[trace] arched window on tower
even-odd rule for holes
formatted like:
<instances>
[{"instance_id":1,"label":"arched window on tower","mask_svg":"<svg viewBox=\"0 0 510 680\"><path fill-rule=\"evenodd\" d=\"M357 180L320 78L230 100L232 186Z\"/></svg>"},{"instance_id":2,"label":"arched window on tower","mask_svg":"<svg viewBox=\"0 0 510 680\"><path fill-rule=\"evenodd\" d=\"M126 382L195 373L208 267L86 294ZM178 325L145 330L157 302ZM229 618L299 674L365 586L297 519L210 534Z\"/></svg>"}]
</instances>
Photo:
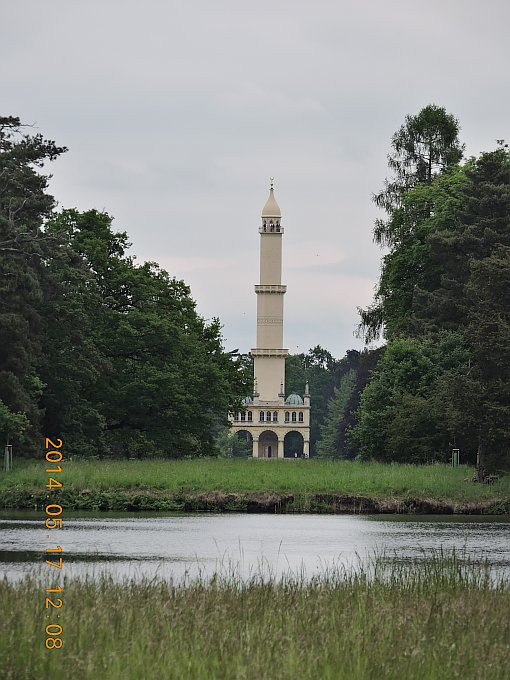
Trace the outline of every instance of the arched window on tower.
<instances>
[{"instance_id":1,"label":"arched window on tower","mask_svg":"<svg viewBox=\"0 0 510 680\"><path fill-rule=\"evenodd\" d=\"M280 232L280 224L278 221L276 224L276 232Z\"/></svg>"},{"instance_id":2,"label":"arched window on tower","mask_svg":"<svg viewBox=\"0 0 510 680\"><path fill-rule=\"evenodd\" d=\"M273 419L272 417L273 422L278 422L278 413L279 412L275 411L273 413Z\"/></svg>"},{"instance_id":3,"label":"arched window on tower","mask_svg":"<svg viewBox=\"0 0 510 680\"><path fill-rule=\"evenodd\" d=\"M271 422L271 413L269 410L266 414L266 422Z\"/></svg>"},{"instance_id":4,"label":"arched window on tower","mask_svg":"<svg viewBox=\"0 0 510 680\"><path fill-rule=\"evenodd\" d=\"M296 412L292 412L292 422L296 422Z\"/></svg>"},{"instance_id":5,"label":"arched window on tower","mask_svg":"<svg viewBox=\"0 0 510 680\"><path fill-rule=\"evenodd\" d=\"M247 414L247 418L248 422L252 422L252 411L248 411Z\"/></svg>"},{"instance_id":6,"label":"arched window on tower","mask_svg":"<svg viewBox=\"0 0 510 680\"><path fill-rule=\"evenodd\" d=\"M262 410L259 415L259 418L260 422L264 422L265 416L264 412Z\"/></svg>"},{"instance_id":7,"label":"arched window on tower","mask_svg":"<svg viewBox=\"0 0 510 680\"><path fill-rule=\"evenodd\" d=\"M303 412L299 412L298 419L301 424L304 421L304 417Z\"/></svg>"},{"instance_id":8,"label":"arched window on tower","mask_svg":"<svg viewBox=\"0 0 510 680\"><path fill-rule=\"evenodd\" d=\"M285 412L285 421L287 424L290 420L290 414L289 412Z\"/></svg>"},{"instance_id":9,"label":"arched window on tower","mask_svg":"<svg viewBox=\"0 0 510 680\"><path fill-rule=\"evenodd\" d=\"M272 221L270 224L270 231L273 232L275 231L275 227Z\"/></svg>"},{"instance_id":10,"label":"arched window on tower","mask_svg":"<svg viewBox=\"0 0 510 680\"><path fill-rule=\"evenodd\" d=\"M263 224L263 231L266 232L266 221L264 221Z\"/></svg>"}]
</instances>

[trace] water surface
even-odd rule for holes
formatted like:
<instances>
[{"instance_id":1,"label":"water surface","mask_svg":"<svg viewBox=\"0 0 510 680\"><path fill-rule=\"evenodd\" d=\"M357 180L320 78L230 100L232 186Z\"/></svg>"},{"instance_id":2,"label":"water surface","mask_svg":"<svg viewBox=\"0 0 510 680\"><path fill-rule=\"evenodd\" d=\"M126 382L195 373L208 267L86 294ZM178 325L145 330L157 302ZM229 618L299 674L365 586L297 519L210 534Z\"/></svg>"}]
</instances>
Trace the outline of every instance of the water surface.
<instances>
[{"instance_id":1,"label":"water surface","mask_svg":"<svg viewBox=\"0 0 510 680\"><path fill-rule=\"evenodd\" d=\"M66 513L63 529L46 530L42 513L5 511L0 514L0 571L10 579L17 579L26 574L61 575L95 575L106 572L115 578L153 576L176 579L201 574L206 577L216 571L234 571L244 578L260 571L277 576L290 571L310 576L321 573L335 565L348 565L369 559L376 552L394 555L403 560L423 560L430 551L461 551L466 557L478 560L487 559L495 573L510 575L510 517L377 515L371 516L336 515L191 514L139 513L135 514L105 513ZM63 572L44 564L43 550L57 545L63 548Z\"/></svg>"}]
</instances>

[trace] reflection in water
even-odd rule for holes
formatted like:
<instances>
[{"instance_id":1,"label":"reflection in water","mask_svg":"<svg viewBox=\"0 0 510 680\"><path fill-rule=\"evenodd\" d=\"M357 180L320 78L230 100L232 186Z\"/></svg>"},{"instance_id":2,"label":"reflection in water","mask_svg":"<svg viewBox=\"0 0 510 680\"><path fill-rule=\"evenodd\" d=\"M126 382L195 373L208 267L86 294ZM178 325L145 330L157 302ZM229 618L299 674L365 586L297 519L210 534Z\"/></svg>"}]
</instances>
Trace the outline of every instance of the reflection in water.
<instances>
[{"instance_id":1,"label":"reflection in water","mask_svg":"<svg viewBox=\"0 0 510 680\"><path fill-rule=\"evenodd\" d=\"M421 516L281 515L222 514L213 515L115 514L67 513L63 529L46 530L41 513L3 512L0 516L0 569L10 580L29 574L47 573L42 550L58 544L62 546L64 562L63 574L67 576L108 573L116 578L149 576L170 577L179 580L185 576L208 575L218 570L234 572L245 578L260 571L277 576L290 571L311 576L322 572L334 565L351 565L372 556L375 552L393 555L404 561L421 560L432 551L460 551L473 560L488 559L494 573L510 575L510 517Z\"/></svg>"}]
</instances>

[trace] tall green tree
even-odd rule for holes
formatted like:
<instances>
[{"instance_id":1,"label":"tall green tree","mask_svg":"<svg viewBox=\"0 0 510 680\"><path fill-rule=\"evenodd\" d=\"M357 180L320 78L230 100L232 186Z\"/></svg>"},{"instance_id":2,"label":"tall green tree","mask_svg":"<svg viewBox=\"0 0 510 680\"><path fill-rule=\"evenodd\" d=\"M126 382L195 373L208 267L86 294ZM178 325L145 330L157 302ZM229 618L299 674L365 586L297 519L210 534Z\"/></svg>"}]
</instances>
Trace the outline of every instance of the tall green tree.
<instances>
[{"instance_id":1,"label":"tall green tree","mask_svg":"<svg viewBox=\"0 0 510 680\"><path fill-rule=\"evenodd\" d=\"M397 392L386 389L389 383L398 384L399 365L388 358L381 366L381 375L377 374L363 397L356 431L364 451L371 455L401 458L405 431L409 432L422 450L414 455L419 459L430 458L440 446L444 451L454 441L462 444L464 454L477 463L481 479L485 469L509 464L510 438L510 398L508 387L510 359L508 349L510 304L508 296L510 232L510 165L508 149L503 147L494 152L484 154L435 178L430 185L418 185L406 194L394 215L393 226L399 225L398 239L385 259L381 279L382 318L389 338L388 357L408 338L413 338L422 354L431 360L436 377L423 362L418 365L430 388L418 393L410 380ZM446 367L440 355L430 354L430 343L438 343L444 332L453 333L464 350L452 354L459 363ZM371 426L384 411L385 433L377 451L375 429ZM440 420L442 433L439 438L434 433Z\"/></svg>"},{"instance_id":2,"label":"tall green tree","mask_svg":"<svg viewBox=\"0 0 510 680\"><path fill-rule=\"evenodd\" d=\"M357 412L359 407L361 395L383 355L383 347L371 350L365 349L361 352L354 350L348 350L343 358L336 365L334 375L335 390L338 390L338 399L333 403L333 397L328 403L328 414L321 429L320 438L317 444L317 450L321 449L321 455L325 457L334 456L353 460L359 453L359 445L350 437L350 432L357 422Z\"/></svg>"},{"instance_id":3,"label":"tall green tree","mask_svg":"<svg viewBox=\"0 0 510 680\"><path fill-rule=\"evenodd\" d=\"M390 247L390 254L384 259L381 280L373 304L365 310L359 310L361 318L359 331L369 342L379 336L387 320L386 301L392 289L388 287L392 280L384 271L388 261L402 245L403 241L421 222L433 213L427 191L423 197L417 192L413 192L413 200L406 200L407 193L420 186L429 187L436 177L457 165L462 157L464 148L458 138L460 128L457 120L443 108L435 105L427 105L416 116L407 115L404 123L392 138L392 150L388 156L388 163L395 176L386 180L383 190L373 197L375 204L386 212L387 217L375 220L374 239L377 243ZM400 276L405 277L412 273L412 258L421 257L421 253L415 252L411 258L400 261Z\"/></svg>"},{"instance_id":4,"label":"tall green tree","mask_svg":"<svg viewBox=\"0 0 510 680\"><path fill-rule=\"evenodd\" d=\"M127 253L129 245L126 233L112 230L110 215L96 212L65 211L47 227L65 244L61 259L53 263L53 273L60 284L57 300L49 299L52 307L65 297L66 289L76 292L71 306L64 310L62 338L50 347L44 375L48 383L45 399L46 413L66 431L81 418L83 424L78 429L80 439L88 433L99 452L133 456L162 455L178 456L214 453L214 436L222 420L226 424L226 413L237 408L248 390L247 370L240 358L225 352L222 346L221 327L217 318L207 324L197 313L189 288L153 263L137 265ZM59 368L58 374L72 376L72 382L52 377L56 364Z\"/></svg>"},{"instance_id":5,"label":"tall green tree","mask_svg":"<svg viewBox=\"0 0 510 680\"><path fill-rule=\"evenodd\" d=\"M392 461L421 463L447 459L452 435L445 413L449 379L466 370L468 363L468 356L462 338L456 334L444 332L435 339L420 339L402 338L389 343L373 377L362 393L357 422L349 437L360 449L362 458L372 458L388 462Z\"/></svg>"},{"instance_id":6,"label":"tall green tree","mask_svg":"<svg viewBox=\"0 0 510 680\"><path fill-rule=\"evenodd\" d=\"M388 166L395 173L392 179L386 180L383 190L373 197L377 206L385 210L390 217L394 210L400 206L403 196L418 184L430 184L435 177L460 161L465 147L459 143L458 137L460 129L458 121L442 107L427 104L417 115L407 115L404 123L393 136L391 142L392 150L388 156ZM373 234L378 243L392 243L392 224L377 220Z\"/></svg>"},{"instance_id":7,"label":"tall green tree","mask_svg":"<svg viewBox=\"0 0 510 680\"><path fill-rule=\"evenodd\" d=\"M66 210L47 223L46 232L53 237L58 246L53 248L51 258L47 260L42 281L43 295L41 309L44 342L39 364L39 373L46 386L40 401L44 411L44 427L46 432L57 433L63 437L70 452L87 456L107 453L106 422L97 388L102 374L110 369L102 341L106 322L101 291L96 271L88 260L75 240L78 224L87 220L85 216L74 210ZM103 218L99 213L92 212L88 216L88 225ZM105 227L109 224L109 218L104 216Z\"/></svg>"},{"instance_id":8,"label":"tall green tree","mask_svg":"<svg viewBox=\"0 0 510 680\"><path fill-rule=\"evenodd\" d=\"M452 386L453 403L451 409L456 428L472 432L477 452L477 466L481 478L486 467L494 466L498 460L508 466L510 455L510 342L510 154L505 146L494 152L486 153L465 166L465 179L455 221L445 228L431 233L429 239L432 257L440 273L437 286L424 290L416 297L413 310L416 332L432 333L441 328L451 328L462 335L469 353L469 370L457 377Z\"/></svg>"},{"instance_id":9,"label":"tall green tree","mask_svg":"<svg viewBox=\"0 0 510 680\"><path fill-rule=\"evenodd\" d=\"M460 207L465 199L468 180L466 172L467 166L455 166L439 176L430 184L421 184L410 190L402 198L401 205L393 212L391 224L393 242L389 253L383 257L380 278L376 294L375 306L378 316L373 326L366 326L368 339L374 338L383 323L386 339L391 340L401 337L422 335L424 331L422 323L417 323L416 313L419 302L425 291L432 291L440 287L443 267L433 248L433 235L442 232L452 233L460 219ZM457 326L450 323L452 329ZM445 322L442 327L449 327Z\"/></svg>"},{"instance_id":10,"label":"tall green tree","mask_svg":"<svg viewBox=\"0 0 510 680\"><path fill-rule=\"evenodd\" d=\"M19 441L25 431L33 447L39 432L41 414L38 402L44 386L38 375L37 364L42 348L40 305L41 301L41 278L45 259L51 256L51 241L42 229L43 221L52 215L55 205L54 199L47 191L49 176L40 171L46 163L55 159L66 150L38 134L29 135L17 116L0 117L0 402L11 414L22 413L26 419L11 435Z\"/></svg>"},{"instance_id":11,"label":"tall green tree","mask_svg":"<svg viewBox=\"0 0 510 680\"><path fill-rule=\"evenodd\" d=\"M342 445L341 432L341 424L346 417L351 397L356 385L356 372L351 368L343 377L338 388L334 387L334 394L327 404L327 412L325 420L323 424L320 428L320 438L317 444L317 457L322 458L348 458L348 453Z\"/></svg>"}]
</instances>

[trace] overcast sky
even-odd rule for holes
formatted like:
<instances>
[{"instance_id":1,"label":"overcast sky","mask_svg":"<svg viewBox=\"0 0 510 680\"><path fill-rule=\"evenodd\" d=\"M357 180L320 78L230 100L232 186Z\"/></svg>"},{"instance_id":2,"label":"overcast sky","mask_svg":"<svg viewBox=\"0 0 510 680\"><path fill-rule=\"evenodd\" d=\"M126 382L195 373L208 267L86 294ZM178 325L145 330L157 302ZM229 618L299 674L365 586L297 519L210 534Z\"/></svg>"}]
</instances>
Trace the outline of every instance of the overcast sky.
<instances>
[{"instance_id":1,"label":"overcast sky","mask_svg":"<svg viewBox=\"0 0 510 680\"><path fill-rule=\"evenodd\" d=\"M494 148L496 138L509 138L510 3L506 0L340 0L334 1L146 0L90 0L80 3L67 0L18 0L0 8L0 75L2 115L17 115L70 150L52 165L52 190L62 207L104 209L114 216L116 229L128 231L138 260L154 260L190 285L201 315L221 317L227 349L254 347L260 215L272 175L284 225L285 343L292 353L319 344L338 356L363 344L352 335L357 323L356 307L369 305L378 276L381 253L372 241L371 230L377 211L370 199L387 175L386 157L391 137L408 113L416 113L429 102L444 106L460 120L468 155Z\"/></svg>"}]
</instances>

